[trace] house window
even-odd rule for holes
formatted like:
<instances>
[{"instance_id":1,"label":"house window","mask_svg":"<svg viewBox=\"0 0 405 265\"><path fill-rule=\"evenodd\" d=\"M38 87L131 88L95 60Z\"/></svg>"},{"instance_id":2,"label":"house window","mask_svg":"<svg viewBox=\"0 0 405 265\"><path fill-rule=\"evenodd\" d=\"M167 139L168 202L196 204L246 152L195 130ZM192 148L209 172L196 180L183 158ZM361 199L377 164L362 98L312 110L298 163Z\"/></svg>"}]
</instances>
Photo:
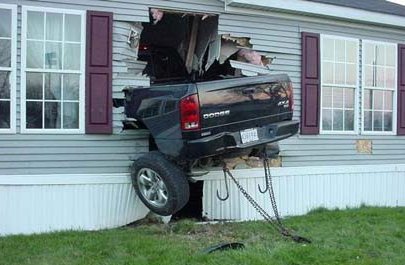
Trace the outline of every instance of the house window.
<instances>
[{"instance_id":1,"label":"house window","mask_svg":"<svg viewBox=\"0 0 405 265\"><path fill-rule=\"evenodd\" d=\"M355 39L343 38L323 35L321 39L321 71L322 75L321 80L321 131L324 133L353 133L357 131L356 120L356 98L358 83L359 42Z\"/></svg>"},{"instance_id":2,"label":"house window","mask_svg":"<svg viewBox=\"0 0 405 265\"><path fill-rule=\"evenodd\" d=\"M395 130L395 104L397 81L397 47L395 44L374 42L368 41L363 41L363 92L362 96L363 100L363 109L362 113L363 117L362 130L366 133L378 132L379 133L393 133Z\"/></svg>"},{"instance_id":3,"label":"house window","mask_svg":"<svg viewBox=\"0 0 405 265\"><path fill-rule=\"evenodd\" d=\"M23 7L22 68L22 132L37 132L64 133L71 132L76 133L83 132L84 122L84 36L85 30L84 25L84 13L80 11Z\"/></svg>"},{"instance_id":4,"label":"house window","mask_svg":"<svg viewBox=\"0 0 405 265\"><path fill-rule=\"evenodd\" d=\"M0 133L15 133L15 92L16 58L16 10L15 6L0 4Z\"/></svg>"}]
</instances>

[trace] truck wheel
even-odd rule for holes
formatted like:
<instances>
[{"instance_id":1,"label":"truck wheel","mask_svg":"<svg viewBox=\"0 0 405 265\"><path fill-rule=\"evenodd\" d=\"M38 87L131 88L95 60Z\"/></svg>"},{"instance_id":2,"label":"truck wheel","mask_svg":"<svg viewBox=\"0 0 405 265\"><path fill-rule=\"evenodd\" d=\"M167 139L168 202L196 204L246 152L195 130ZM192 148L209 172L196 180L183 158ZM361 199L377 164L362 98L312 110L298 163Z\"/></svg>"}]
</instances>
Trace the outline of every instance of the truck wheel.
<instances>
[{"instance_id":1,"label":"truck wheel","mask_svg":"<svg viewBox=\"0 0 405 265\"><path fill-rule=\"evenodd\" d=\"M137 194L145 205L154 213L164 216L172 215L173 214L185 206L189 199L189 184L183 171L165 158L162 154L156 151L152 151L142 156L134 161L131 174L133 185Z\"/></svg>"}]
</instances>

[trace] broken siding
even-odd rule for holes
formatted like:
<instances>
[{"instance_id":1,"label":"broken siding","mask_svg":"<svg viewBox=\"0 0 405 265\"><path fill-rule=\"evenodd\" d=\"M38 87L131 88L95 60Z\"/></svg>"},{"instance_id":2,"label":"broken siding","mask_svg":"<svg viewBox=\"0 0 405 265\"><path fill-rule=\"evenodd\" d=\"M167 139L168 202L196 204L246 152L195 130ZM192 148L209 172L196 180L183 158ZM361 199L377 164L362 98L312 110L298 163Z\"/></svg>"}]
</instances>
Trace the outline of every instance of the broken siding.
<instances>
[{"instance_id":1,"label":"broken siding","mask_svg":"<svg viewBox=\"0 0 405 265\"><path fill-rule=\"evenodd\" d=\"M219 30L221 34L231 33L232 35L250 37L255 49L276 58L271 67L274 72L287 72L293 80L295 105L294 118L299 120L301 109L301 32L309 32L349 37L354 38L401 43L405 43L405 31L386 27L372 26L327 19L313 18L295 15L283 15L273 13L274 17L268 16L233 14L224 14L220 16ZM346 165L367 164L405 164L405 137L397 136L335 135L321 135L309 136L297 135L281 142L282 165L285 167L306 166ZM358 152L356 145L358 140L366 140L371 142L371 154ZM361 88L361 66L360 68L360 90ZM361 96L359 100L361 105ZM239 25L243 25L242 29Z\"/></svg>"},{"instance_id":2,"label":"broken siding","mask_svg":"<svg viewBox=\"0 0 405 265\"><path fill-rule=\"evenodd\" d=\"M137 53L138 47L131 48L128 42L128 36L131 28L138 29L142 29L140 23L120 21L113 21L113 80L112 84L113 88L113 98L123 99L124 97L123 88L130 86L136 87L137 86L149 86L149 78L142 75L142 72L147 63L137 60L138 51ZM124 111L124 107L123 107L113 109L113 127L115 132L118 133L122 130L122 122L125 118Z\"/></svg>"},{"instance_id":3,"label":"broken siding","mask_svg":"<svg viewBox=\"0 0 405 265\"><path fill-rule=\"evenodd\" d=\"M254 49L265 55L276 58L269 69L274 73L288 73L293 83L294 91L294 101L295 105L294 114L294 118L298 118L300 110L300 66L301 46L300 33L298 23L291 21L275 19L264 17L230 14L222 14L219 19L219 34L229 34L240 37L249 37Z\"/></svg>"},{"instance_id":4,"label":"broken siding","mask_svg":"<svg viewBox=\"0 0 405 265\"><path fill-rule=\"evenodd\" d=\"M218 1L214 0L210 1L124 1L91 0L81 1L76 0L28 1L5 0L1 2L19 5L18 10L17 75L17 134L0 134L0 175L19 174L23 175L44 174L86 174L109 173L128 173L131 161L143 153L148 151L148 132L142 131L122 132L123 108L113 109L114 130L112 135L67 135L63 134L39 135L20 134L20 82L21 60L21 5L34 6L42 6L67 9L74 9L108 11L114 13L113 52L113 97L122 97L121 90L127 85L134 85L144 81L132 75L143 68L143 63L130 60L137 56L127 46L125 35L128 25L123 21L136 22L148 20L148 6L154 6L163 7L169 9L179 9L197 12L210 12L219 13L223 5Z\"/></svg>"}]
</instances>

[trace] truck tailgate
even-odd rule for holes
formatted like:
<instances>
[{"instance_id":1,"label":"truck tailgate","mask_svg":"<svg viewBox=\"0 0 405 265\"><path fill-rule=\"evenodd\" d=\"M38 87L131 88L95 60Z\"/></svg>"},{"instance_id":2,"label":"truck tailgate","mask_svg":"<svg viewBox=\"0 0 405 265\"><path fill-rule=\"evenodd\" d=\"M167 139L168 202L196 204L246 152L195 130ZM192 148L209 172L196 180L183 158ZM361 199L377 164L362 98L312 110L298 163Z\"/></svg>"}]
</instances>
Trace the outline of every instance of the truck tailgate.
<instances>
[{"instance_id":1,"label":"truck tailgate","mask_svg":"<svg viewBox=\"0 0 405 265\"><path fill-rule=\"evenodd\" d=\"M261 126L273 122L277 122L291 119L292 115L290 97L292 90L291 83L288 75L282 74L277 75L271 75L239 78L228 80L224 80L200 83L197 83L198 94L200 103L201 125L202 132L208 130L212 133L221 130L231 131Z\"/></svg>"}]
</instances>

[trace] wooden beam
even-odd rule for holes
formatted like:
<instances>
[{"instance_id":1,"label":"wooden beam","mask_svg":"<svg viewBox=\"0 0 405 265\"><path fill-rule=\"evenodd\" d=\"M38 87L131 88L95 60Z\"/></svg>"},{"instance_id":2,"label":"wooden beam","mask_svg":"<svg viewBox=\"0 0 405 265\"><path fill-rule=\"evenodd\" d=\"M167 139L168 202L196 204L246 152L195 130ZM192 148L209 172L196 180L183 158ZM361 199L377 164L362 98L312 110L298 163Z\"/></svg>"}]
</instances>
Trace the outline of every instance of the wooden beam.
<instances>
[{"instance_id":1,"label":"wooden beam","mask_svg":"<svg viewBox=\"0 0 405 265\"><path fill-rule=\"evenodd\" d=\"M192 69L193 59L197 41L198 30L199 26L200 17L198 16L194 16L192 26L189 45L187 53L185 65L188 72L189 73L191 73Z\"/></svg>"}]
</instances>

